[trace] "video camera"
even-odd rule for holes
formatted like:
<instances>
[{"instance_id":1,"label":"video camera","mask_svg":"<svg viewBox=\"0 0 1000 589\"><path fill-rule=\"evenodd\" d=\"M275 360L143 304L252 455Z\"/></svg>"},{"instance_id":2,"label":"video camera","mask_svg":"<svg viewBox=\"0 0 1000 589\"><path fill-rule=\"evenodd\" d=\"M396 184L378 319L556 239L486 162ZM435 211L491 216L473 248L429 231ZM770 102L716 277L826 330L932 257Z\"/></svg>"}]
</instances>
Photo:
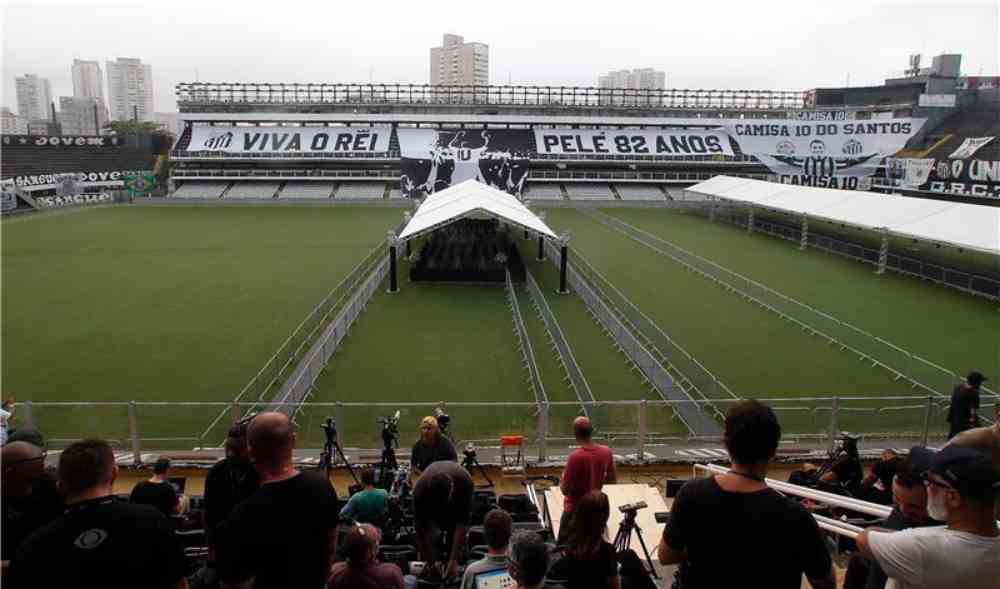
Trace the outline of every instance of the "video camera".
<instances>
[{"instance_id":1,"label":"video camera","mask_svg":"<svg viewBox=\"0 0 1000 589\"><path fill-rule=\"evenodd\" d=\"M327 446L332 446L337 437L336 421L331 417L327 417L321 426L325 433Z\"/></svg>"},{"instance_id":2,"label":"video camera","mask_svg":"<svg viewBox=\"0 0 1000 589\"><path fill-rule=\"evenodd\" d=\"M839 446L838 450L843 452L852 458L860 459L860 456L858 448L858 443L861 437L853 436L847 432L842 432L841 436L838 438Z\"/></svg>"},{"instance_id":3,"label":"video camera","mask_svg":"<svg viewBox=\"0 0 1000 589\"><path fill-rule=\"evenodd\" d=\"M634 513L649 506L645 501L638 501L638 502L626 504L619 506L619 511L624 514L629 512Z\"/></svg>"},{"instance_id":4,"label":"video camera","mask_svg":"<svg viewBox=\"0 0 1000 589\"><path fill-rule=\"evenodd\" d=\"M464 456L465 455L466 459L473 460L477 459L477 453L474 444L470 442L466 446L463 451Z\"/></svg>"},{"instance_id":5,"label":"video camera","mask_svg":"<svg viewBox=\"0 0 1000 589\"><path fill-rule=\"evenodd\" d=\"M376 421L382 425L381 436L385 448L389 448L398 447L398 439L399 435L398 424L400 417L400 411L398 410L391 416L385 416Z\"/></svg>"},{"instance_id":6,"label":"video camera","mask_svg":"<svg viewBox=\"0 0 1000 589\"><path fill-rule=\"evenodd\" d=\"M450 417L441 407L435 407L432 412L433 417L437 420L438 426L440 433L446 435L451 421Z\"/></svg>"}]
</instances>

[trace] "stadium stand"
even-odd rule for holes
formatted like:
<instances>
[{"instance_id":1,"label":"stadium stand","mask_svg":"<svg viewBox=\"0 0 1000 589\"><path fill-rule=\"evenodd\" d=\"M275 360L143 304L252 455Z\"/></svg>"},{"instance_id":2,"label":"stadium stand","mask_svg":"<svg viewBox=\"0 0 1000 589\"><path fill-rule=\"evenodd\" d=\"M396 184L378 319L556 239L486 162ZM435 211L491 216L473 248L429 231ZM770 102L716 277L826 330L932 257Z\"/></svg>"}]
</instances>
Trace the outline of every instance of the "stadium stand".
<instances>
[{"instance_id":1,"label":"stadium stand","mask_svg":"<svg viewBox=\"0 0 1000 589\"><path fill-rule=\"evenodd\" d=\"M229 186L230 182L186 182L176 189L172 196L179 198L220 198Z\"/></svg>"},{"instance_id":2,"label":"stadium stand","mask_svg":"<svg viewBox=\"0 0 1000 589\"><path fill-rule=\"evenodd\" d=\"M638 185L616 184L615 187L622 200L639 201L660 201L665 200L664 194L658 186L652 185Z\"/></svg>"},{"instance_id":3,"label":"stadium stand","mask_svg":"<svg viewBox=\"0 0 1000 589\"><path fill-rule=\"evenodd\" d=\"M3 156L0 162L0 177L11 178L19 176L56 173L136 170L154 170L157 158L157 154L148 149L137 147L113 146L72 146L41 149L33 145L23 146L13 142L3 145Z\"/></svg>"},{"instance_id":4,"label":"stadium stand","mask_svg":"<svg viewBox=\"0 0 1000 589\"><path fill-rule=\"evenodd\" d=\"M232 199L261 199L274 198L275 194L282 184L278 182L235 182L232 188L225 194L225 198Z\"/></svg>"},{"instance_id":5,"label":"stadium stand","mask_svg":"<svg viewBox=\"0 0 1000 589\"><path fill-rule=\"evenodd\" d=\"M372 200L383 199L385 192L385 184L380 182L343 182L337 189L335 193L335 198L341 200Z\"/></svg>"},{"instance_id":6,"label":"stadium stand","mask_svg":"<svg viewBox=\"0 0 1000 589\"><path fill-rule=\"evenodd\" d=\"M526 193L526 198L536 200L563 200L564 196L560 184L554 183L537 183L535 184L530 184Z\"/></svg>"},{"instance_id":7,"label":"stadium stand","mask_svg":"<svg viewBox=\"0 0 1000 589\"><path fill-rule=\"evenodd\" d=\"M389 199L400 199L404 198L400 188L397 186L391 186L389 193Z\"/></svg>"},{"instance_id":8,"label":"stadium stand","mask_svg":"<svg viewBox=\"0 0 1000 589\"><path fill-rule=\"evenodd\" d=\"M614 195L611 193L609 185L605 183L568 183L565 185L567 194L570 200L614 200Z\"/></svg>"},{"instance_id":9,"label":"stadium stand","mask_svg":"<svg viewBox=\"0 0 1000 589\"><path fill-rule=\"evenodd\" d=\"M335 185L329 182L287 182L279 197L284 198L319 199L326 199L331 198Z\"/></svg>"},{"instance_id":10,"label":"stadium stand","mask_svg":"<svg viewBox=\"0 0 1000 589\"><path fill-rule=\"evenodd\" d=\"M912 156L940 159L947 159L962 143L966 138L975 137L1000 136L1000 103L987 103L958 110L955 114L946 119L931 133L925 138L925 145L928 149L918 156ZM974 159L991 160L1000 159L1000 140L995 139L974 153Z\"/></svg>"}]
</instances>

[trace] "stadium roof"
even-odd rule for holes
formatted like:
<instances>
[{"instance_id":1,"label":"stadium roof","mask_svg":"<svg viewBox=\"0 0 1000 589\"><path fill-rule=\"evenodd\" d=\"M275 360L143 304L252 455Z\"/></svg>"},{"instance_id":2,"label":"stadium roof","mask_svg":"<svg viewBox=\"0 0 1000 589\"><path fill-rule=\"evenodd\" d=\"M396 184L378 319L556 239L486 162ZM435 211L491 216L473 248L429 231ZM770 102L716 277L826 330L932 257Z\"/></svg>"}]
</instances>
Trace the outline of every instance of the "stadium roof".
<instances>
[{"instance_id":1,"label":"stadium roof","mask_svg":"<svg viewBox=\"0 0 1000 589\"><path fill-rule=\"evenodd\" d=\"M739 202L872 230L885 230L894 235L950 245L1000 256L1000 208L986 206L860 191L851 191L782 184L721 175L688 188L692 192L719 199Z\"/></svg>"},{"instance_id":2,"label":"stadium roof","mask_svg":"<svg viewBox=\"0 0 1000 589\"><path fill-rule=\"evenodd\" d=\"M445 225L463 218L489 216L507 221L519 227L545 236L551 239L557 239L556 234L536 215L512 195L474 180L468 180L428 196L399 235L400 240L408 240L433 231Z\"/></svg>"},{"instance_id":3,"label":"stadium roof","mask_svg":"<svg viewBox=\"0 0 1000 589\"><path fill-rule=\"evenodd\" d=\"M714 118L676 117L605 116L593 115L557 115L541 114L533 115L511 114L407 113L348 113L340 112L318 113L259 112L218 112L180 113L179 119L183 121L200 122L251 123L249 124L276 122L316 123L383 124L400 123L425 124L454 123L532 125L571 125L638 126L656 128L667 126L676 127L714 128L723 124L723 120Z\"/></svg>"}]
</instances>

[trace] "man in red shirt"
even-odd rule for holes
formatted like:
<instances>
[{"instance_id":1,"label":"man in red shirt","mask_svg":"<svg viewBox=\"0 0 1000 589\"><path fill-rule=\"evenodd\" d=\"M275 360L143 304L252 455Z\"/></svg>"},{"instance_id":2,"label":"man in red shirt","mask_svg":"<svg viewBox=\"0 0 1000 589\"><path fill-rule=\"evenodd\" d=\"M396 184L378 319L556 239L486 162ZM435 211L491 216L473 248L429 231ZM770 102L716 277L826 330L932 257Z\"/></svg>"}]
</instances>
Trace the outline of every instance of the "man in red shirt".
<instances>
[{"instance_id":1,"label":"man in red shirt","mask_svg":"<svg viewBox=\"0 0 1000 589\"><path fill-rule=\"evenodd\" d=\"M616 482L616 473L613 455L609 447L592 442L593 427L588 417L580 416L573 421L574 434L579 447L569 455L560 483L560 488L564 496L564 504L558 534L560 543L564 540L569 526L571 515L577 501L591 491L602 489L604 483L612 484Z\"/></svg>"}]
</instances>

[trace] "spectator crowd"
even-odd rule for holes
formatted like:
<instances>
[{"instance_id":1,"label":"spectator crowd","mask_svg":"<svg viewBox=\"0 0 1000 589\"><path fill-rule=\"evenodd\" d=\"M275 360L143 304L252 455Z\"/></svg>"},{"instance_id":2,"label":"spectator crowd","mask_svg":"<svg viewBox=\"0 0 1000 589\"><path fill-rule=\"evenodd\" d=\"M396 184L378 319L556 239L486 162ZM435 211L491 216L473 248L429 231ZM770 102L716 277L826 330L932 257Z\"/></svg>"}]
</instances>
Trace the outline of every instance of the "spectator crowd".
<instances>
[{"instance_id":1,"label":"spectator crowd","mask_svg":"<svg viewBox=\"0 0 1000 589\"><path fill-rule=\"evenodd\" d=\"M493 587L588 589L644 589L654 586L642 566L632 567L608 540L607 526L612 507L602 487L618 481L612 450L594 440L594 425L584 416L572 422L577 448L569 455L558 485L564 498L555 539L546 529L527 530L510 511L494 506L477 517L476 485L433 417L425 418L411 454L412 510L409 514L414 567L388 562L384 541L396 497L375 486L376 474L366 469L347 502L340 501L326 473L300 470L292 460L297 441L296 425L285 414L268 412L231 427L225 442L225 456L208 471L203 499L196 508L171 476L170 460L157 460L148 479L137 483L127 498L113 492L119 472L111 445L101 440L81 440L63 449L53 472L47 469L43 442L29 433L11 436L2 447L2 551L4 587L140 587L394 589L446 586L474 589ZM915 446L905 456L887 452L853 488L868 491L865 499L892 505L891 516L866 528L853 542L844 589L980 589L1000 585L1000 534L996 522L1000 492L1000 421L984 428L964 413L952 424L963 425L940 451ZM688 589L742 586L799 589L803 575L814 589L836 588L829 538L822 533L808 503L796 502L772 489L766 480L783 432L776 416L768 406L753 400L735 403L726 414L723 441L732 461L728 472L686 482L677 493L655 555L662 565L677 565L673 587ZM185 548L183 523L196 511L204 534L205 553L195 570ZM5 405L3 419L11 418L13 408Z\"/></svg>"}]
</instances>

